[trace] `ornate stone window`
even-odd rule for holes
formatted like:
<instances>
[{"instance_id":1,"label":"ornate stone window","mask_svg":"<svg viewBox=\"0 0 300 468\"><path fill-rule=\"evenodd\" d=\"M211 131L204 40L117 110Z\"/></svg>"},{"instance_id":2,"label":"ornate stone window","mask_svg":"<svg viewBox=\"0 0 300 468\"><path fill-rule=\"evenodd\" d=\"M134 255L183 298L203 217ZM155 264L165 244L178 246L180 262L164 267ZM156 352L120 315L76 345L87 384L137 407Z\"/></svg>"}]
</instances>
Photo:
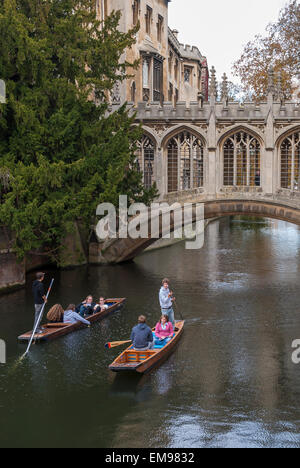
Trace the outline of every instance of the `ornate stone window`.
<instances>
[{"instance_id":1,"label":"ornate stone window","mask_svg":"<svg viewBox=\"0 0 300 468\"><path fill-rule=\"evenodd\" d=\"M260 158L261 150L259 141L251 135L245 132L238 132L230 137L226 140L223 147L224 163L224 186L260 186L261 182L260 173Z\"/></svg>"},{"instance_id":2,"label":"ornate stone window","mask_svg":"<svg viewBox=\"0 0 300 468\"><path fill-rule=\"evenodd\" d=\"M149 189L153 186L154 180L155 151L155 147L154 143L148 136L144 135L142 139L138 143L138 148L136 153L137 159L137 165L140 172L143 172L144 176L144 184L147 189Z\"/></svg>"},{"instance_id":3,"label":"ornate stone window","mask_svg":"<svg viewBox=\"0 0 300 468\"><path fill-rule=\"evenodd\" d=\"M291 135L285 139L281 145L280 149L281 159L281 187L287 189L298 191L300 190L300 132L296 132Z\"/></svg>"},{"instance_id":4,"label":"ornate stone window","mask_svg":"<svg viewBox=\"0 0 300 468\"><path fill-rule=\"evenodd\" d=\"M168 144L167 150L168 152L168 193L179 191L190 190L188 189L203 187L204 179L204 145L202 140L187 131L184 131L171 139Z\"/></svg>"}]
</instances>

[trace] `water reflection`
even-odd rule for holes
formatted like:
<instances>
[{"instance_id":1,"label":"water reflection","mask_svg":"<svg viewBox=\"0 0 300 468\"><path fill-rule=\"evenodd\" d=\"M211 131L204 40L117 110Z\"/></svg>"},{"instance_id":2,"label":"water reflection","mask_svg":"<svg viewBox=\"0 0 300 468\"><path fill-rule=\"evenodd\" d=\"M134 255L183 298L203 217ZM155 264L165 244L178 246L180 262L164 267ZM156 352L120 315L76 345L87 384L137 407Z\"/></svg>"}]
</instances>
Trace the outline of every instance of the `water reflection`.
<instances>
[{"instance_id":1,"label":"water reflection","mask_svg":"<svg viewBox=\"0 0 300 468\"><path fill-rule=\"evenodd\" d=\"M208 227L204 249L198 252L185 251L182 243L168 249L151 252L137 259L135 263L116 267L85 267L72 271L52 272L56 281L51 303L79 302L87 294L128 297L126 307L98 324L43 346L35 346L26 361L12 372L0 366L0 446L82 447L230 447L237 446L260 447L300 447L299 410L300 369L291 362L291 342L300 336L299 293L300 237L298 227L275 221L235 219L215 222ZM147 314L149 323L154 324L159 318L158 295L161 279L166 275L171 276L180 309L186 320L185 334L175 352L163 366L146 376L115 376L107 368L122 349L107 351L103 347L106 341L127 339L138 315ZM25 350L16 341L16 336L32 326L32 312L30 283L27 289L0 299L1 336L8 342L10 364Z\"/></svg>"}]
</instances>

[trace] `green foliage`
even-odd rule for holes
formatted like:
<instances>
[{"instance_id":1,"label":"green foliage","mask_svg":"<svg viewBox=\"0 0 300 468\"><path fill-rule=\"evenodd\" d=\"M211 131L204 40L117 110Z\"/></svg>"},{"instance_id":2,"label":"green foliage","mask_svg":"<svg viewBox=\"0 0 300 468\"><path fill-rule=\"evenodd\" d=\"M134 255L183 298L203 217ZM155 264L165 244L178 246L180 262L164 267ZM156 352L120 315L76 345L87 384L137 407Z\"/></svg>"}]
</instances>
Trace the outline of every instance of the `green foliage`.
<instances>
[{"instance_id":1,"label":"green foliage","mask_svg":"<svg viewBox=\"0 0 300 468\"><path fill-rule=\"evenodd\" d=\"M134 44L136 29L123 33L118 30L120 12L115 12L102 24L96 20L95 0L83 0L79 3L75 0L0 0L0 77L5 80L7 91L7 104L0 106L0 224L8 226L13 233L18 256L22 258L26 253L42 247L58 262L59 247L78 219L86 228L93 224L97 205L102 201L111 202L117 205L119 194L126 194L133 200L150 202L156 194L156 188L146 192L142 184L142 177L136 170L134 153L136 141L140 136L140 128L133 126L134 118L129 116L125 106L112 114L108 114L107 96L117 82L126 79L129 69L138 65L120 61L124 50Z\"/></svg>"}]
</instances>

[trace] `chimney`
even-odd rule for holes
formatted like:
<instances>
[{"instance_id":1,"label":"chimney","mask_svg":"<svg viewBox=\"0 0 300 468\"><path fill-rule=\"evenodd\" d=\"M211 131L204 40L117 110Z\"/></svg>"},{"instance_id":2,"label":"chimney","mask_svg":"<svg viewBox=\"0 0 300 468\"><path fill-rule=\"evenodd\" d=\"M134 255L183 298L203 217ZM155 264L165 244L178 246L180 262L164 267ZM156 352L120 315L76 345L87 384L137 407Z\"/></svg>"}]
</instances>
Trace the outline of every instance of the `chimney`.
<instances>
[{"instance_id":1,"label":"chimney","mask_svg":"<svg viewBox=\"0 0 300 468\"><path fill-rule=\"evenodd\" d=\"M177 39L178 39L179 31L175 29L172 31L172 32L176 38Z\"/></svg>"}]
</instances>

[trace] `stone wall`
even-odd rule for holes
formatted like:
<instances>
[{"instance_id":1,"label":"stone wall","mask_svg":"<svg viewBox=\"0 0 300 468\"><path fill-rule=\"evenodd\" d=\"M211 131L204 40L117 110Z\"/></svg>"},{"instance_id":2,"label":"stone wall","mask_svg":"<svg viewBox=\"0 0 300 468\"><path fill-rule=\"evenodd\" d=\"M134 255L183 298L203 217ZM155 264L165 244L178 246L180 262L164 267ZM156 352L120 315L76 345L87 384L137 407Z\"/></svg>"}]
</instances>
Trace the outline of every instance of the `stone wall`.
<instances>
[{"instance_id":1,"label":"stone wall","mask_svg":"<svg viewBox=\"0 0 300 468\"><path fill-rule=\"evenodd\" d=\"M24 262L18 264L15 253L5 250L7 251L0 251L0 294L4 292L22 287L25 283L25 267Z\"/></svg>"}]
</instances>

